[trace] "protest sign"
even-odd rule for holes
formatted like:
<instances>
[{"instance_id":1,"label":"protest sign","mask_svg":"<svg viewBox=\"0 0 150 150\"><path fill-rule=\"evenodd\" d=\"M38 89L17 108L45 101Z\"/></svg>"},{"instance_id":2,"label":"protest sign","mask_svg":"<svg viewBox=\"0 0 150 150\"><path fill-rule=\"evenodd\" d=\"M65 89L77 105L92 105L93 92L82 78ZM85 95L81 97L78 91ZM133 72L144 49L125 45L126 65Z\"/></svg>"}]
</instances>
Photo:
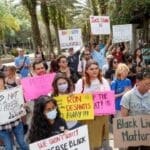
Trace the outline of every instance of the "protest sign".
<instances>
[{"instance_id":1,"label":"protest sign","mask_svg":"<svg viewBox=\"0 0 150 150\"><path fill-rule=\"evenodd\" d=\"M69 29L67 30L59 30L59 37L60 45L61 49L64 49L78 47L82 47L83 44L82 39L81 29Z\"/></svg>"},{"instance_id":2,"label":"protest sign","mask_svg":"<svg viewBox=\"0 0 150 150\"><path fill-rule=\"evenodd\" d=\"M23 94L21 86L19 86L14 88L3 90L5 91L0 92L0 125L3 125L11 122L16 120L20 118L26 114L25 110L23 106L24 105L24 101Z\"/></svg>"},{"instance_id":3,"label":"protest sign","mask_svg":"<svg viewBox=\"0 0 150 150\"><path fill-rule=\"evenodd\" d=\"M83 125L85 126L82 126L73 130L71 130L66 133L60 134L47 139L42 140L34 143L30 144L30 150L90 150L89 145L88 130L87 125Z\"/></svg>"},{"instance_id":4,"label":"protest sign","mask_svg":"<svg viewBox=\"0 0 150 150\"><path fill-rule=\"evenodd\" d=\"M123 42L132 41L132 24L126 24L124 25L113 25L113 41L111 42L115 43L118 43Z\"/></svg>"},{"instance_id":5,"label":"protest sign","mask_svg":"<svg viewBox=\"0 0 150 150\"><path fill-rule=\"evenodd\" d=\"M146 146L150 146L150 115L144 115L142 116L134 116L119 118L115 118L113 121L114 140L114 143L115 147L122 148L132 146L139 146L141 145Z\"/></svg>"},{"instance_id":6,"label":"protest sign","mask_svg":"<svg viewBox=\"0 0 150 150\"><path fill-rule=\"evenodd\" d=\"M92 96L91 94L74 94L70 95L62 95L54 98L57 100L59 108L61 112L62 116L65 120L86 120L93 119L94 117L93 101Z\"/></svg>"},{"instance_id":7,"label":"protest sign","mask_svg":"<svg viewBox=\"0 0 150 150\"><path fill-rule=\"evenodd\" d=\"M25 100L28 101L35 99L42 95L46 95L52 91L52 83L55 76L55 73L51 73L53 74L47 74L40 76L31 77L23 78L21 81L21 83L23 87L24 92Z\"/></svg>"},{"instance_id":8,"label":"protest sign","mask_svg":"<svg viewBox=\"0 0 150 150\"><path fill-rule=\"evenodd\" d=\"M113 91L107 91L105 92L94 93L93 95L94 103L94 112L95 116L103 115L107 114L105 115L114 114L115 114L115 96Z\"/></svg>"},{"instance_id":9,"label":"protest sign","mask_svg":"<svg viewBox=\"0 0 150 150\"><path fill-rule=\"evenodd\" d=\"M102 35L110 34L110 21L109 16L90 16L91 31L93 35L97 35L102 34L100 35L104 34Z\"/></svg>"}]
</instances>

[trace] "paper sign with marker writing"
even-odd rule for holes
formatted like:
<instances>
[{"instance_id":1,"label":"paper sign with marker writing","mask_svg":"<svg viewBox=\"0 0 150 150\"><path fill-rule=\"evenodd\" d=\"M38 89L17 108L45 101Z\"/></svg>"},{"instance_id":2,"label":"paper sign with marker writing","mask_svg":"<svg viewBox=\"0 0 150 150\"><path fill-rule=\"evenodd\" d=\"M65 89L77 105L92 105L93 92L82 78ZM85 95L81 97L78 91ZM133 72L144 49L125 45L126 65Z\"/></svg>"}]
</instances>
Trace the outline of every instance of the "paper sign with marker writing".
<instances>
[{"instance_id":1,"label":"paper sign with marker writing","mask_svg":"<svg viewBox=\"0 0 150 150\"><path fill-rule=\"evenodd\" d=\"M72 120L70 121L77 120L86 120L93 119L94 117L93 101L92 96L91 94L74 94L70 95L62 95L54 98L57 100L59 108L61 112L62 116L65 120Z\"/></svg>"},{"instance_id":2,"label":"paper sign with marker writing","mask_svg":"<svg viewBox=\"0 0 150 150\"><path fill-rule=\"evenodd\" d=\"M61 49L64 49L77 47L81 47L83 46L82 37L81 29L69 29L67 30L59 30L59 37L60 45Z\"/></svg>"},{"instance_id":3,"label":"paper sign with marker writing","mask_svg":"<svg viewBox=\"0 0 150 150\"><path fill-rule=\"evenodd\" d=\"M103 35L110 34L110 21L109 16L90 16L91 31L92 34L95 35L99 35L99 34Z\"/></svg>"},{"instance_id":4,"label":"paper sign with marker writing","mask_svg":"<svg viewBox=\"0 0 150 150\"><path fill-rule=\"evenodd\" d=\"M28 77L21 80L21 83L23 87L25 99L27 101L33 100L37 98L42 95L46 95L51 92L52 92L52 83L54 79L55 75L55 73L51 73L53 74L47 74L39 76L32 77Z\"/></svg>"},{"instance_id":5,"label":"paper sign with marker writing","mask_svg":"<svg viewBox=\"0 0 150 150\"><path fill-rule=\"evenodd\" d=\"M11 122L16 120L20 118L26 114L26 112L23 106L24 106L24 101L22 88L23 87L19 86L14 88L3 90L5 91L0 92L0 125L3 125Z\"/></svg>"},{"instance_id":6,"label":"paper sign with marker writing","mask_svg":"<svg viewBox=\"0 0 150 150\"><path fill-rule=\"evenodd\" d=\"M122 148L132 146L150 146L150 115L144 115L138 116L139 115L135 116L123 117L114 118L113 121L114 145L115 147Z\"/></svg>"},{"instance_id":7,"label":"paper sign with marker writing","mask_svg":"<svg viewBox=\"0 0 150 150\"><path fill-rule=\"evenodd\" d=\"M43 140L30 144L30 150L90 150L89 144L88 129L86 125L85 125L83 126L82 126L73 130L71 130L66 133L60 134Z\"/></svg>"},{"instance_id":8,"label":"paper sign with marker writing","mask_svg":"<svg viewBox=\"0 0 150 150\"><path fill-rule=\"evenodd\" d=\"M124 25L113 25L113 41L111 42L115 43L118 43L123 42L132 41L132 24L126 24Z\"/></svg>"},{"instance_id":9,"label":"paper sign with marker writing","mask_svg":"<svg viewBox=\"0 0 150 150\"><path fill-rule=\"evenodd\" d=\"M115 96L113 91L107 91L105 92L94 93L93 95L94 103L94 112L95 116L103 115L107 114L107 115L111 114L115 114Z\"/></svg>"}]
</instances>

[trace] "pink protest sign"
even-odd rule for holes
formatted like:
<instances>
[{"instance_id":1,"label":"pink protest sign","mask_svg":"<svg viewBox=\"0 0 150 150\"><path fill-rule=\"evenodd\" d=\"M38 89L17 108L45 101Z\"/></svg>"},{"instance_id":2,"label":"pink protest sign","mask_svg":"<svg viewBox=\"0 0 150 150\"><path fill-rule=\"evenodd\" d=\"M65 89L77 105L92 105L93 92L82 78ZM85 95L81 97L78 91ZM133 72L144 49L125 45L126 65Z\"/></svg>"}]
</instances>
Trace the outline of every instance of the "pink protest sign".
<instances>
[{"instance_id":1,"label":"pink protest sign","mask_svg":"<svg viewBox=\"0 0 150 150\"><path fill-rule=\"evenodd\" d=\"M47 74L40 76L30 77L22 79L21 82L23 89L26 102L27 101L29 101L37 98L42 95L46 95L52 91L52 83L55 76L55 73L51 73L53 74Z\"/></svg>"},{"instance_id":2,"label":"pink protest sign","mask_svg":"<svg viewBox=\"0 0 150 150\"><path fill-rule=\"evenodd\" d=\"M113 91L106 91L104 92L95 93L93 94L94 104L94 112L95 116L96 116L104 115L115 114L115 96Z\"/></svg>"}]
</instances>

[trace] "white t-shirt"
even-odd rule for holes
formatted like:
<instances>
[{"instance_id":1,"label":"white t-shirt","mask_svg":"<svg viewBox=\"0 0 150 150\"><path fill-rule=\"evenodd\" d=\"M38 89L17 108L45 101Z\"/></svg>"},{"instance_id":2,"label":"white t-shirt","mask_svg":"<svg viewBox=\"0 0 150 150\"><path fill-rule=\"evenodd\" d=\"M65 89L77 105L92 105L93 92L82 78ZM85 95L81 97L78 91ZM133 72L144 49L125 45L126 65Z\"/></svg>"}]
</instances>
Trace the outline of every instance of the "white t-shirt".
<instances>
[{"instance_id":1,"label":"white t-shirt","mask_svg":"<svg viewBox=\"0 0 150 150\"><path fill-rule=\"evenodd\" d=\"M79 79L75 86L75 93L81 93L83 90L83 93L91 93L105 91L109 91L110 89L110 87L108 81L104 78L102 78L102 83L97 79L96 79L92 81L90 86L86 86L84 83L84 91L83 88L83 80L81 79Z\"/></svg>"}]
</instances>

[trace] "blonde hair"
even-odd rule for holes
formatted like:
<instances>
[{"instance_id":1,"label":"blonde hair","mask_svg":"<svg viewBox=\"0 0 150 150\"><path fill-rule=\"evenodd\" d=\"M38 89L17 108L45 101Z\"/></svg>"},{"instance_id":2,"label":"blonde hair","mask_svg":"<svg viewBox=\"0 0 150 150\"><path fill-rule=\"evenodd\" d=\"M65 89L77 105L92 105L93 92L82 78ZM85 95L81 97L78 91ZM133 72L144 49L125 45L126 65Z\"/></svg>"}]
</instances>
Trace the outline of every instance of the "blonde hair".
<instances>
[{"instance_id":1,"label":"blonde hair","mask_svg":"<svg viewBox=\"0 0 150 150\"><path fill-rule=\"evenodd\" d=\"M116 78L119 79L121 78L121 73L124 72L125 72L129 73L129 69L127 65L123 63L119 63L121 64L118 64L115 74Z\"/></svg>"}]
</instances>

